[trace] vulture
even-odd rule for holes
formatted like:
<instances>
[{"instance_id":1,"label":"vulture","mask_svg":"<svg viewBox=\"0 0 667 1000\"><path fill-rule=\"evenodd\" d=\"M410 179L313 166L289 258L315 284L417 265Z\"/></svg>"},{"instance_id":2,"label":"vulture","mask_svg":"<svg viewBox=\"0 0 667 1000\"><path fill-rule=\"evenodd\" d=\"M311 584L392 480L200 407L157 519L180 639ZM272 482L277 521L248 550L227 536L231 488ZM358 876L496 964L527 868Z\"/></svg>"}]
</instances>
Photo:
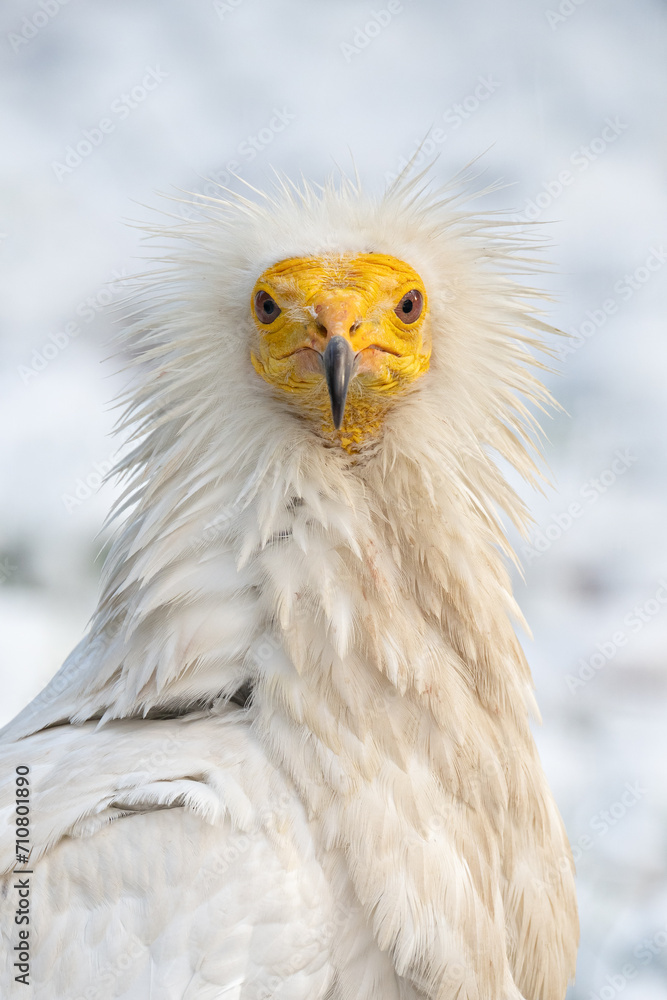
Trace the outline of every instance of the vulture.
<instances>
[{"instance_id":1,"label":"vulture","mask_svg":"<svg viewBox=\"0 0 667 1000\"><path fill-rule=\"evenodd\" d=\"M266 191L220 192L188 216L155 228L161 241L127 316L120 348L129 373L119 430L129 444L116 471L123 483L97 605L88 632L41 694L1 732L4 782L0 799L2 997L67 1000L561 1000L574 973L578 928L571 851L529 727L537 712L529 669L514 628L523 622L511 590L509 524L524 532L530 516L509 480L540 481L540 414L554 403L539 374L549 363L551 333L534 276L542 267L534 240L508 219L468 208L464 182L437 189L427 178L399 179L382 196L366 193L357 179L337 176L320 185L278 177Z\"/></svg>"}]
</instances>

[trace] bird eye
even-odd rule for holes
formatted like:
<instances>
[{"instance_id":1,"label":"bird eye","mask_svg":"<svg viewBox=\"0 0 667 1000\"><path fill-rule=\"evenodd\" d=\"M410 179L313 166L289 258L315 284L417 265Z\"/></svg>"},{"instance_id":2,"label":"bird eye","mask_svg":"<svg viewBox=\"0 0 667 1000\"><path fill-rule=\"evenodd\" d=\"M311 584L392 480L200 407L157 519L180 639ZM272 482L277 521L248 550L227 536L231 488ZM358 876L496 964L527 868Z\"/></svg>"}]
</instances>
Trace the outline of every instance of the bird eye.
<instances>
[{"instance_id":1,"label":"bird eye","mask_svg":"<svg viewBox=\"0 0 667 1000\"><path fill-rule=\"evenodd\" d=\"M256 293L254 303L257 317L262 324L270 324L281 314L281 310L275 301L266 291L261 290Z\"/></svg>"},{"instance_id":2,"label":"bird eye","mask_svg":"<svg viewBox=\"0 0 667 1000\"><path fill-rule=\"evenodd\" d=\"M421 314L423 306L423 296L419 290L413 289L404 295L394 310L395 313L402 322L408 324L415 322Z\"/></svg>"}]
</instances>

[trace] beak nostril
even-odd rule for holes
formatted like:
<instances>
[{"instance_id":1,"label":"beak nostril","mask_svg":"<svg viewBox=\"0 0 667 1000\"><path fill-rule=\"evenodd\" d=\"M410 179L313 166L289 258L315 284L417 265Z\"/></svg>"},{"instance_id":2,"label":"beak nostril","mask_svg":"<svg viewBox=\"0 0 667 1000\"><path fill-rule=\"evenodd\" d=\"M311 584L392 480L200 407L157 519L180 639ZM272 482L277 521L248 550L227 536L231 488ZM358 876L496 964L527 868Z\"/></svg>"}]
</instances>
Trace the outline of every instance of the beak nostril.
<instances>
[{"instance_id":1,"label":"beak nostril","mask_svg":"<svg viewBox=\"0 0 667 1000\"><path fill-rule=\"evenodd\" d=\"M349 334L354 334L361 324L361 320L356 320L351 326L349 330Z\"/></svg>"}]
</instances>

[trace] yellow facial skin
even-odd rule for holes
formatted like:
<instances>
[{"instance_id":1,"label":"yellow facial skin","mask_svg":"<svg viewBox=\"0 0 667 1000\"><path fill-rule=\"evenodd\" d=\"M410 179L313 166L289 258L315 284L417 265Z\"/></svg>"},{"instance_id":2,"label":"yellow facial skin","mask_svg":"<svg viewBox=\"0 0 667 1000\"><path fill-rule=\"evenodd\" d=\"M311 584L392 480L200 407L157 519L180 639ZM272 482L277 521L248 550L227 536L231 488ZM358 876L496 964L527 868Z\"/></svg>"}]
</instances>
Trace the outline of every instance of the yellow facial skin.
<instances>
[{"instance_id":1,"label":"yellow facial skin","mask_svg":"<svg viewBox=\"0 0 667 1000\"><path fill-rule=\"evenodd\" d=\"M251 307L259 335L258 349L251 352L251 360L258 374L277 389L297 399L305 415L316 420L323 435L349 452L357 452L365 441L376 434L393 399L407 391L430 367L431 342L428 333L428 302L422 279L408 264L392 256L370 253L283 260L264 271L253 289ZM355 372L350 383L342 426L335 430L321 358L333 336L345 337L355 355ZM404 295L415 289L424 297L420 316L411 323L394 312ZM261 323L256 313L255 297L261 290L270 295L282 312L271 323Z\"/></svg>"}]
</instances>

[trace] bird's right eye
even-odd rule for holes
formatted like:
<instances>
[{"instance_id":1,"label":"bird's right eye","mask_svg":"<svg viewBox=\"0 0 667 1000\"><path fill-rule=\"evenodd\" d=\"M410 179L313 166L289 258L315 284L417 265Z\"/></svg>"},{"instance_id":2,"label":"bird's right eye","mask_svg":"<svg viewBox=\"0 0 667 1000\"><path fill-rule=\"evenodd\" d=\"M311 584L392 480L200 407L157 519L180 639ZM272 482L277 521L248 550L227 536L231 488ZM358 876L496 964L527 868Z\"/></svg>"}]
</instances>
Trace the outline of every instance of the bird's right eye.
<instances>
[{"instance_id":1,"label":"bird's right eye","mask_svg":"<svg viewBox=\"0 0 667 1000\"><path fill-rule=\"evenodd\" d=\"M273 298L265 291L261 290L256 293L254 302L256 314L259 321L264 324L270 324L281 314L281 310Z\"/></svg>"}]
</instances>

